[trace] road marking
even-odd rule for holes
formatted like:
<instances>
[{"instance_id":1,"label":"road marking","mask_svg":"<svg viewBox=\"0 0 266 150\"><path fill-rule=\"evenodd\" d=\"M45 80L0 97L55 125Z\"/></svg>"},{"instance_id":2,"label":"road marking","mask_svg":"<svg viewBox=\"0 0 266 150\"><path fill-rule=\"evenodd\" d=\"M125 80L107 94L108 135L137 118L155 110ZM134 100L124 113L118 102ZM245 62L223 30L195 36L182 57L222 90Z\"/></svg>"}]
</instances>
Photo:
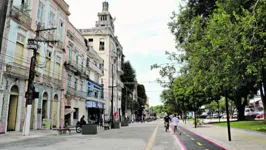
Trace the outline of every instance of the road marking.
<instances>
[{"instance_id":1,"label":"road marking","mask_svg":"<svg viewBox=\"0 0 266 150\"><path fill-rule=\"evenodd\" d=\"M196 140L193 138L191 138L191 140Z\"/></svg>"},{"instance_id":2,"label":"road marking","mask_svg":"<svg viewBox=\"0 0 266 150\"><path fill-rule=\"evenodd\" d=\"M145 150L152 150L153 145L155 141L155 140L158 130L159 125L158 124L154 131L150 139L145 148Z\"/></svg>"},{"instance_id":3,"label":"road marking","mask_svg":"<svg viewBox=\"0 0 266 150\"><path fill-rule=\"evenodd\" d=\"M203 145L199 142L196 143L200 146L201 146Z\"/></svg>"},{"instance_id":4,"label":"road marking","mask_svg":"<svg viewBox=\"0 0 266 150\"><path fill-rule=\"evenodd\" d=\"M190 136L188 134L185 136Z\"/></svg>"}]
</instances>

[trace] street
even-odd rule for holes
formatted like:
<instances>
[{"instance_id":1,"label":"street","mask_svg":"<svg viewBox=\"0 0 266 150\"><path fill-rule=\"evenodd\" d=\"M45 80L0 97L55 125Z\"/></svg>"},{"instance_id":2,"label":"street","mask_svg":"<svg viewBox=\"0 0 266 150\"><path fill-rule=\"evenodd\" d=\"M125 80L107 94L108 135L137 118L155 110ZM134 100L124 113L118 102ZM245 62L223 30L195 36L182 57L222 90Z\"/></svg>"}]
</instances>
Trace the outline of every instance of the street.
<instances>
[{"instance_id":1,"label":"street","mask_svg":"<svg viewBox=\"0 0 266 150\"><path fill-rule=\"evenodd\" d=\"M119 129L105 130L100 129L97 135L85 135L77 134L72 131L73 135L63 135L59 136L55 135L47 135L43 137L38 137L16 141L1 143L1 139L8 135L0 135L0 149L11 150L18 150L16 149L25 150L43 150L52 149L56 150L61 149L67 150L65 149L77 149L79 150L84 149L105 150L103 149L114 150L126 150L124 149L133 150L149 149L160 150L176 150L180 149L178 144L171 132L165 132L162 119L157 121L142 123L134 123L129 125L129 127L123 127Z\"/></svg>"},{"instance_id":2,"label":"street","mask_svg":"<svg viewBox=\"0 0 266 150\"><path fill-rule=\"evenodd\" d=\"M160 119L155 121L142 123L135 123L131 124L127 127L122 127L119 129L104 130L99 128L97 135L86 135L78 134L74 131L72 131L71 135L56 135L56 131L44 130L31 131L31 135L28 137L21 136L21 132L10 132L6 134L0 135L0 149L7 150L18 150L16 149L25 150L58 150L79 149L77 150L89 149L102 150L106 149L111 150L152 150L225 150L251 150L249 149L258 150L263 149L266 145L266 135L262 133L236 129L232 129L232 141L228 143L227 137L226 128L217 126L207 125L202 126L195 129L191 122L183 123L181 120L180 127L182 132L181 136L177 133L173 135L173 125L170 126L170 131L165 132L164 124L162 119Z\"/></svg>"}]
</instances>

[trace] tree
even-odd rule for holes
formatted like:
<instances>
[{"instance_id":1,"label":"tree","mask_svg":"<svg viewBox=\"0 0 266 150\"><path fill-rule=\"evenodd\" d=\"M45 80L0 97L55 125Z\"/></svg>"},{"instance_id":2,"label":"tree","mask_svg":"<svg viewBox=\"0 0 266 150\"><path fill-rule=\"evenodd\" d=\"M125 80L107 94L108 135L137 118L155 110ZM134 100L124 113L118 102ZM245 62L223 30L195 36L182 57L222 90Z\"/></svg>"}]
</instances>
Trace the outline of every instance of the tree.
<instances>
[{"instance_id":1,"label":"tree","mask_svg":"<svg viewBox=\"0 0 266 150\"><path fill-rule=\"evenodd\" d=\"M133 103L129 101L131 100L129 99L133 99L129 96L132 95L132 92L134 89L135 84L126 84L123 86L125 86L122 90L122 99L121 103L122 107L122 113L124 117L126 111L130 105L128 105ZM129 61L125 61L127 62L124 62L123 66L124 70L124 73L121 77L122 82L135 82L136 74L136 73Z\"/></svg>"},{"instance_id":2,"label":"tree","mask_svg":"<svg viewBox=\"0 0 266 150\"><path fill-rule=\"evenodd\" d=\"M145 105L147 98L146 91L145 90L145 86L141 84L138 84L137 87L138 103L140 107L139 108L139 112L142 116L142 112L144 108L143 108Z\"/></svg>"}]
</instances>

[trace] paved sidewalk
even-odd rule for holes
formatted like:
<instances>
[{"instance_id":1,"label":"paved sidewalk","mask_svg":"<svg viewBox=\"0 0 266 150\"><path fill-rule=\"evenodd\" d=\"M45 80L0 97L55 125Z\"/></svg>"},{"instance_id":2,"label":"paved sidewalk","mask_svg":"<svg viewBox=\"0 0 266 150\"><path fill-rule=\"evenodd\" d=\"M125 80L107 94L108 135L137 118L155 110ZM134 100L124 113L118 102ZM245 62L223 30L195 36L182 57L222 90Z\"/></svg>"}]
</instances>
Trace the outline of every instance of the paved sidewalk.
<instances>
[{"instance_id":1,"label":"paved sidewalk","mask_svg":"<svg viewBox=\"0 0 266 150\"><path fill-rule=\"evenodd\" d=\"M165 132L163 125L163 120L156 121L143 123L135 123L131 124L127 127L122 127L119 129L103 130L99 130L98 134L94 135L84 135L78 134L59 136L54 136L53 133L45 135L41 133L43 137L39 137L10 142L4 143L0 143L0 149L7 150L48 150L74 150L72 149L85 150L89 149L98 150L144 150L145 148L148 150L180 150L180 148L171 132ZM0 141L6 137L15 137L15 135L5 135L0 137ZM36 135L38 135L37 132L43 132L41 131L36 131ZM20 133L19 137L23 137Z\"/></svg>"},{"instance_id":2,"label":"paved sidewalk","mask_svg":"<svg viewBox=\"0 0 266 150\"><path fill-rule=\"evenodd\" d=\"M68 134L68 133L61 135L57 135L57 131L55 130L31 130L29 136L25 136L21 135L24 133L16 131L8 132L5 134L0 134L0 144L8 143L12 142L16 142L31 139L44 137L55 136L72 136L78 134L75 130L71 130L71 135ZM103 131L105 129L101 128L97 128L97 131L98 133Z\"/></svg>"},{"instance_id":3,"label":"paved sidewalk","mask_svg":"<svg viewBox=\"0 0 266 150\"><path fill-rule=\"evenodd\" d=\"M231 128L232 141L230 143L228 140L228 136L227 129L226 127L222 127L211 125L204 125L195 129L193 124L191 123L193 122L187 122L187 124L180 122L180 126L181 126L203 137L220 145L221 145L229 150L260 150L265 149L266 145L266 134L258 132L253 131L249 131L238 129Z\"/></svg>"}]
</instances>

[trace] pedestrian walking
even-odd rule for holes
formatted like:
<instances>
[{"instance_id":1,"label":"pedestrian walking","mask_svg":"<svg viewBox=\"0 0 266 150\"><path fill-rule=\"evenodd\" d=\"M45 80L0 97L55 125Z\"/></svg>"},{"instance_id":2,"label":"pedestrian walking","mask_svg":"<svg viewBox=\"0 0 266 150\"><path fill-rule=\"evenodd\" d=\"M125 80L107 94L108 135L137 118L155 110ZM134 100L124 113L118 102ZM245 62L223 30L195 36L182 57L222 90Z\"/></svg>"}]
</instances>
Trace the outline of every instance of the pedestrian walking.
<instances>
[{"instance_id":1,"label":"pedestrian walking","mask_svg":"<svg viewBox=\"0 0 266 150\"><path fill-rule=\"evenodd\" d=\"M174 127L174 135L178 129L180 131L178 131L181 136L181 131L179 127L178 126L179 119L176 117L176 113L172 119L172 120Z\"/></svg>"}]
</instances>

